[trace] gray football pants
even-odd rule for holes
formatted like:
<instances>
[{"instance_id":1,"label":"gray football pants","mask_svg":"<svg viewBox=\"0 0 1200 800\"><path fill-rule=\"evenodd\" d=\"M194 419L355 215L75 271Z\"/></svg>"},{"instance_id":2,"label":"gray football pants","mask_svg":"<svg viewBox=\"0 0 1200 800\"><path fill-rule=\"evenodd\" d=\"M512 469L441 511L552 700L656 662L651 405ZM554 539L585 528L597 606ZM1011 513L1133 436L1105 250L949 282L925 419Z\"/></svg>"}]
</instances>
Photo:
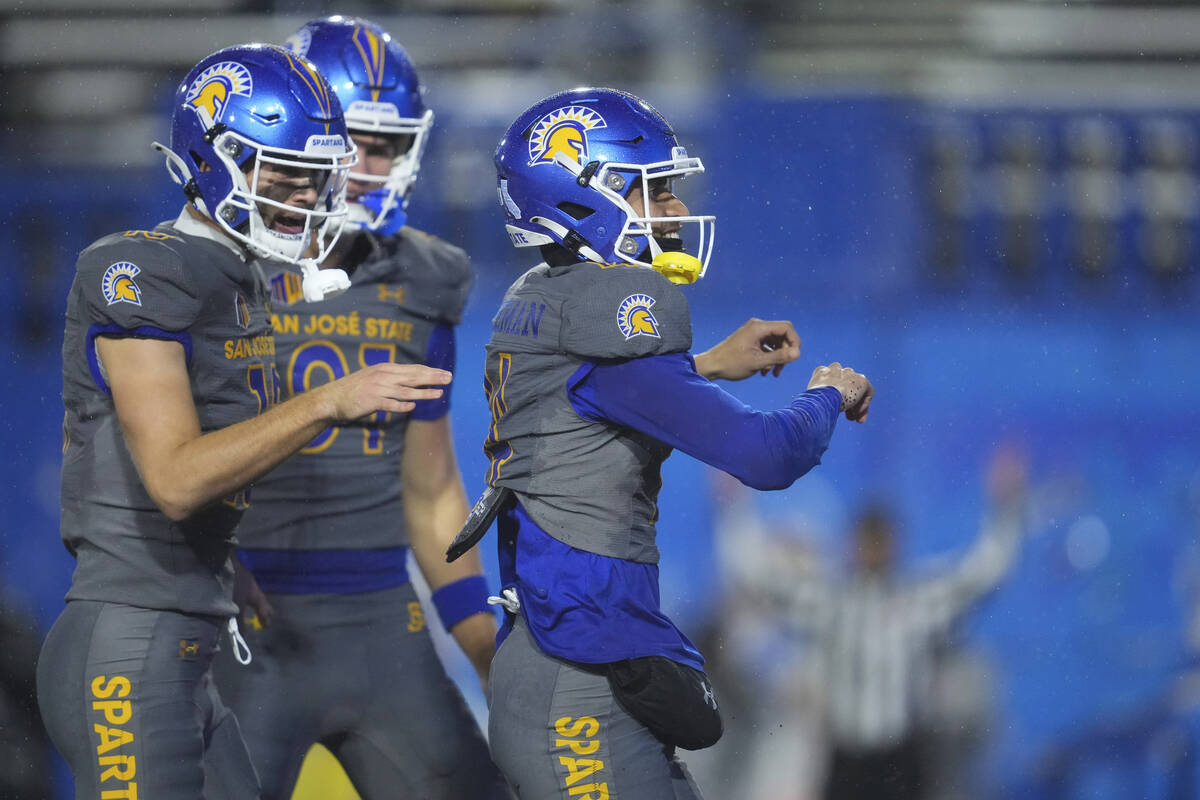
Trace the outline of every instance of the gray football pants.
<instances>
[{"instance_id":1,"label":"gray football pants","mask_svg":"<svg viewBox=\"0 0 1200 800\"><path fill-rule=\"evenodd\" d=\"M259 797L256 777L234 716L223 706L211 681L210 667L224 620L101 602L69 601L44 641L37 668L38 701L47 732L74 772L77 800L152 798L159 800L201 800L217 787L205 784L206 770L227 796L252 799Z\"/></svg>"},{"instance_id":2,"label":"gray football pants","mask_svg":"<svg viewBox=\"0 0 1200 800\"><path fill-rule=\"evenodd\" d=\"M289 800L304 758L311 745L320 742L333 753L364 800L387 798L420 798L424 800L490 800L510 797L501 776L491 760L479 726L438 658L413 588L406 585L392 589L348 595L268 595L276 614L271 625L261 630L242 628L254 658L249 666L238 665L228 651L218 655L213 673L223 698L237 715L267 800Z\"/></svg>"},{"instance_id":3,"label":"gray football pants","mask_svg":"<svg viewBox=\"0 0 1200 800\"><path fill-rule=\"evenodd\" d=\"M491 668L489 738L493 758L522 800L700 800L700 793L682 761L666 746L622 709L612 695L607 679L540 652L520 617L497 653Z\"/></svg>"}]
</instances>

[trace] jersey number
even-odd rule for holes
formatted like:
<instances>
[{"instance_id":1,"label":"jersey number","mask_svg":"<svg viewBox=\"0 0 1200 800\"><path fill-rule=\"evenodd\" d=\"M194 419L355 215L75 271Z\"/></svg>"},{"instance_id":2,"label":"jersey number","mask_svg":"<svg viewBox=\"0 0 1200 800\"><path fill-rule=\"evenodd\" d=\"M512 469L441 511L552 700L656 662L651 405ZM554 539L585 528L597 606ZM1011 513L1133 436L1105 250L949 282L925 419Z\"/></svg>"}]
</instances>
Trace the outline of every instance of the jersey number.
<instances>
[{"instance_id":1,"label":"jersey number","mask_svg":"<svg viewBox=\"0 0 1200 800\"><path fill-rule=\"evenodd\" d=\"M259 363L247 366L247 383L251 391L259 401L259 407L257 413L261 414L277 403L279 399L279 382L278 375L272 365L269 378L266 371L266 365Z\"/></svg>"},{"instance_id":2,"label":"jersey number","mask_svg":"<svg viewBox=\"0 0 1200 800\"><path fill-rule=\"evenodd\" d=\"M270 374L267 373L267 365L262 363L253 363L247 366L247 384L251 392L258 401L258 407L257 414L261 414L277 403L279 399L279 381L274 367L270 366ZM223 503L232 508L243 511L250 507L250 488L245 488L228 497L223 499Z\"/></svg>"},{"instance_id":3,"label":"jersey number","mask_svg":"<svg viewBox=\"0 0 1200 800\"><path fill-rule=\"evenodd\" d=\"M335 343L327 340L311 340L299 346L293 353L287 371L287 388L290 397L318 386L343 377L351 371L345 355ZM390 412L379 411L374 414L370 423L362 429L364 454L377 455L383 452L384 426L390 417ZM358 348L358 369L395 360L396 346L391 344L361 343ZM331 426L319 434L299 452L307 454L319 453L330 447L342 431L342 426Z\"/></svg>"}]
</instances>

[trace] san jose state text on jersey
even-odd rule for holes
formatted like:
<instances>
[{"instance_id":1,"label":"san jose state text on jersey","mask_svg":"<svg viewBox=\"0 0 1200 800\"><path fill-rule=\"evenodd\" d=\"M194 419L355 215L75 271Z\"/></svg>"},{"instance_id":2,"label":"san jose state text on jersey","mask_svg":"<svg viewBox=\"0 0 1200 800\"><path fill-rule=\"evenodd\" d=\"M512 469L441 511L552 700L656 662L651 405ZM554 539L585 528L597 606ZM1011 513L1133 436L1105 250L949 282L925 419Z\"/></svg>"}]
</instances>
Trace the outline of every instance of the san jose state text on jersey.
<instances>
[{"instance_id":1,"label":"san jose state text on jersey","mask_svg":"<svg viewBox=\"0 0 1200 800\"><path fill-rule=\"evenodd\" d=\"M379 362L418 363L448 368L453 366L453 326L459 323L471 282L470 265L463 250L407 226L393 237L364 236L364 245L347 258L352 284L347 292L312 305L299 301L297 269L274 264L263 266L271 289L276 367L283 397L292 396ZM243 547L274 549L372 549L407 544L399 475L409 421L438 419L447 412L451 386L446 388L440 401L422 401L411 413L376 413L365 419L325 429L293 457L256 482L252 506L237 533Z\"/></svg>"},{"instance_id":2,"label":"san jose state text on jersey","mask_svg":"<svg viewBox=\"0 0 1200 800\"><path fill-rule=\"evenodd\" d=\"M361 315L357 310L346 314L321 314L277 313L272 315L272 323L276 333L311 336L328 336L332 335L405 342L412 342L415 326L409 321ZM388 291L387 284L379 284L383 291Z\"/></svg>"}]
</instances>

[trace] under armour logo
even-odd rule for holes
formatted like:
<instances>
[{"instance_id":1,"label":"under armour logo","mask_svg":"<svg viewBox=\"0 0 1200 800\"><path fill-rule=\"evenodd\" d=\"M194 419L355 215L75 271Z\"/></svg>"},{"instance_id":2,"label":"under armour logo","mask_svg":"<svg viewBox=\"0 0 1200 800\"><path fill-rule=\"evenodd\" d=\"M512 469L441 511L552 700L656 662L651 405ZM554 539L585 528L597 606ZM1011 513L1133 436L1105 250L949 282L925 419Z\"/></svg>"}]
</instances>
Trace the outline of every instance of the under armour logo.
<instances>
[{"instance_id":1,"label":"under armour logo","mask_svg":"<svg viewBox=\"0 0 1200 800\"><path fill-rule=\"evenodd\" d=\"M701 681L701 686L704 696L704 700L707 705L711 706L713 710L717 710L717 704L714 692L710 684L706 681Z\"/></svg>"},{"instance_id":2,"label":"under armour logo","mask_svg":"<svg viewBox=\"0 0 1200 800\"><path fill-rule=\"evenodd\" d=\"M405 292L403 286L398 286L394 288L390 288L388 284L377 284L378 300L382 302L393 301L398 305L403 305Z\"/></svg>"}]
</instances>

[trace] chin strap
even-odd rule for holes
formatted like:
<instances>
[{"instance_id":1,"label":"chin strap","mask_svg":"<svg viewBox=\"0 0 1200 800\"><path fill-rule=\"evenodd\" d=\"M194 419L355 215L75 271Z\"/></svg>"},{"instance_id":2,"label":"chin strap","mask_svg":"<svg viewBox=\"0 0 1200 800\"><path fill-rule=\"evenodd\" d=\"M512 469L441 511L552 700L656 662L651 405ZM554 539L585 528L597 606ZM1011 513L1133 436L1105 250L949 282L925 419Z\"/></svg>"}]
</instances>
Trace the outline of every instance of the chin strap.
<instances>
[{"instance_id":1,"label":"chin strap","mask_svg":"<svg viewBox=\"0 0 1200 800\"><path fill-rule=\"evenodd\" d=\"M348 274L340 268L321 269L315 260L305 259L298 263L302 273L302 293L306 302L319 302L324 299L336 296L349 289L351 284Z\"/></svg>"},{"instance_id":2,"label":"chin strap","mask_svg":"<svg viewBox=\"0 0 1200 800\"><path fill-rule=\"evenodd\" d=\"M396 206L384 215L379 225L372 231L381 236L391 236L398 232L407 223L407 216L405 211L398 206Z\"/></svg>"},{"instance_id":3,"label":"chin strap","mask_svg":"<svg viewBox=\"0 0 1200 800\"><path fill-rule=\"evenodd\" d=\"M394 234L402 228L408 219L402 198L391 196L390 189L382 188L360 195L357 202L364 208L369 210L374 217L375 227L365 223L363 227L381 236L389 236ZM385 208L385 204L389 198L393 201L391 205Z\"/></svg>"},{"instance_id":4,"label":"chin strap","mask_svg":"<svg viewBox=\"0 0 1200 800\"><path fill-rule=\"evenodd\" d=\"M598 263L604 263L605 259L584 239L557 222L540 216L534 216L530 218L530 223L540 225L550 230L562 240L563 245L584 259Z\"/></svg>"},{"instance_id":5,"label":"chin strap","mask_svg":"<svg viewBox=\"0 0 1200 800\"><path fill-rule=\"evenodd\" d=\"M172 180L178 185L182 187L187 198L197 209L211 217L201 196L195 180L186 161L167 146L158 142L153 142L152 147L163 155L166 161L166 168Z\"/></svg>"},{"instance_id":6,"label":"chin strap","mask_svg":"<svg viewBox=\"0 0 1200 800\"><path fill-rule=\"evenodd\" d=\"M173 181L179 185L184 186L192 177L189 167L182 157L177 154L164 144L154 141L151 146L166 158L166 167Z\"/></svg>"}]
</instances>

